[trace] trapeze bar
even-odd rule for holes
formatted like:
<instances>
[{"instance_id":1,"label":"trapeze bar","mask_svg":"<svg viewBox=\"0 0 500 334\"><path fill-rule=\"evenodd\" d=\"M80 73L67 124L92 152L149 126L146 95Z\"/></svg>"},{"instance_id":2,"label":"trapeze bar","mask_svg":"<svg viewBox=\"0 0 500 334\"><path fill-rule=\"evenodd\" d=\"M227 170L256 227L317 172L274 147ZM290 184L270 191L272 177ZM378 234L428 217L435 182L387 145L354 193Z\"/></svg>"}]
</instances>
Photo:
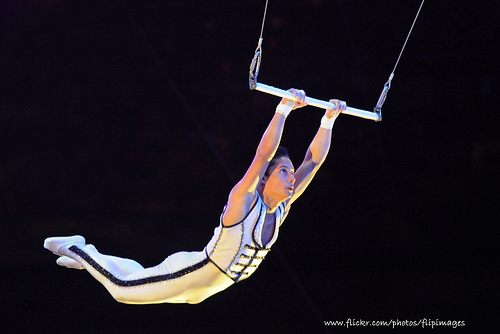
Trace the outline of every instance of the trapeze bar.
<instances>
[{"instance_id":1,"label":"trapeze bar","mask_svg":"<svg viewBox=\"0 0 500 334\"><path fill-rule=\"evenodd\" d=\"M290 92L271 86L256 82L255 90L280 97L290 99L295 99L293 94ZM359 117L376 121L380 121L381 119L380 115L376 113L354 108L350 107L347 107L343 114L347 114L353 116ZM306 101L308 105L324 109L330 109L335 107L335 105L331 103L325 101L312 98L306 96Z\"/></svg>"}]
</instances>

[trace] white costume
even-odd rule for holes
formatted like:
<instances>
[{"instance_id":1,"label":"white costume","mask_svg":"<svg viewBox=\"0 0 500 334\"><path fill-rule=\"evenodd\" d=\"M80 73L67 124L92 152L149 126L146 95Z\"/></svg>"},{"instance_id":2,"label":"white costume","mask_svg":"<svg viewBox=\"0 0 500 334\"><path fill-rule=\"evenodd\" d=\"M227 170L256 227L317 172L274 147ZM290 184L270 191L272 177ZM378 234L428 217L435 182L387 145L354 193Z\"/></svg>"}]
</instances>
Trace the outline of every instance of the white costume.
<instances>
[{"instance_id":1,"label":"white costume","mask_svg":"<svg viewBox=\"0 0 500 334\"><path fill-rule=\"evenodd\" d=\"M95 278L100 282L117 301L130 304L177 303L197 303L241 280L248 278L258 267L278 237L279 228L286 216L283 203L277 209L273 236L265 246L262 242L262 232L266 214L266 206L258 195L257 201L243 221L230 227L222 226L222 216L219 225L214 231L214 235L203 251L195 252L178 252L168 257L159 265L145 269L134 261L101 254L91 245L86 245L82 236L80 242L67 242L72 238L47 238L45 244L46 248L57 254L67 256L77 261Z\"/></svg>"}]
</instances>

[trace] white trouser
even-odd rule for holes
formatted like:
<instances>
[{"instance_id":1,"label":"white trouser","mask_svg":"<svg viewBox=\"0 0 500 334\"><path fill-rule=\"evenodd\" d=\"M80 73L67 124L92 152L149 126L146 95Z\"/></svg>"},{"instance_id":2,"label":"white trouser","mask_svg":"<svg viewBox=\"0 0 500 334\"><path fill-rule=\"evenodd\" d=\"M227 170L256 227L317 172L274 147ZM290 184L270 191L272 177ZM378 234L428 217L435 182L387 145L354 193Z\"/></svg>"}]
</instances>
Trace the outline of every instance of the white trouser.
<instances>
[{"instance_id":1,"label":"white trouser","mask_svg":"<svg viewBox=\"0 0 500 334\"><path fill-rule=\"evenodd\" d=\"M209 260L204 252L179 252L171 255L158 265L150 268L144 268L135 261L99 253L94 246L81 244L70 246L63 254L79 262L87 271L105 287L115 300L129 304L181 303L197 304L212 295L225 289L235 283L223 273Z\"/></svg>"}]
</instances>

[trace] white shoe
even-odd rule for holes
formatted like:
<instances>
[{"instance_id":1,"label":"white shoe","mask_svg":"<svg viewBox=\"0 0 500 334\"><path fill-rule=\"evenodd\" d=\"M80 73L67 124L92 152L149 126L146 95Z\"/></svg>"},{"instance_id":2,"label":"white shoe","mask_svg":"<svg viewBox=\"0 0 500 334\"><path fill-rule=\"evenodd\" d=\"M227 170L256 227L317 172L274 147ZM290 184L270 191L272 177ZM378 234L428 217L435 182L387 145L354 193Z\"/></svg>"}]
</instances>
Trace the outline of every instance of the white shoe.
<instances>
[{"instance_id":1,"label":"white shoe","mask_svg":"<svg viewBox=\"0 0 500 334\"><path fill-rule=\"evenodd\" d=\"M49 250L55 254L60 256L65 255L66 247L77 244L81 244L85 245L85 237L78 235L73 236L65 237L53 237L45 239L44 244L44 248Z\"/></svg>"},{"instance_id":2,"label":"white shoe","mask_svg":"<svg viewBox=\"0 0 500 334\"><path fill-rule=\"evenodd\" d=\"M64 256L60 256L56 261L56 263L60 266L66 267L69 268L81 270L86 268L85 267L81 265L78 261L74 260L71 258Z\"/></svg>"}]
</instances>

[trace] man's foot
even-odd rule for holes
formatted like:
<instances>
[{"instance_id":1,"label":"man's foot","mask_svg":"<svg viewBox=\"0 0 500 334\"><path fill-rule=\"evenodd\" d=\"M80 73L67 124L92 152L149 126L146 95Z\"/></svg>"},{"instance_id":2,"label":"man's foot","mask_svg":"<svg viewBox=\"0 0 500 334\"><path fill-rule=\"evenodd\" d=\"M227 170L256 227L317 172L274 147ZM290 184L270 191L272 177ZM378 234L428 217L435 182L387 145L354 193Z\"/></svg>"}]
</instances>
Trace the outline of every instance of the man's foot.
<instances>
[{"instance_id":1,"label":"man's foot","mask_svg":"<svg viewBox=\"0 0 500 334\"><path fill-rule=\"evenodd\" d=\"M81 265L78 261L74 260L71 258L64 256L60 256L56 261L56 263L60 266L66 267L69 268L81 270L86 268L85 267Z\"/></svg>"},{"instance_id":2,"label":"man's foot","mask_svg":"<svg viewBox=\"0 0 500 334\"><path fill-rule=\"evenodd\" d=\"M85 245L85 241L84 237L79 235L64 237L53 237L45 239L44 243L44 247L52 252L57 255L62 256L66 252L68 247L76 244Z\"/></svg>"}]
</instances>

